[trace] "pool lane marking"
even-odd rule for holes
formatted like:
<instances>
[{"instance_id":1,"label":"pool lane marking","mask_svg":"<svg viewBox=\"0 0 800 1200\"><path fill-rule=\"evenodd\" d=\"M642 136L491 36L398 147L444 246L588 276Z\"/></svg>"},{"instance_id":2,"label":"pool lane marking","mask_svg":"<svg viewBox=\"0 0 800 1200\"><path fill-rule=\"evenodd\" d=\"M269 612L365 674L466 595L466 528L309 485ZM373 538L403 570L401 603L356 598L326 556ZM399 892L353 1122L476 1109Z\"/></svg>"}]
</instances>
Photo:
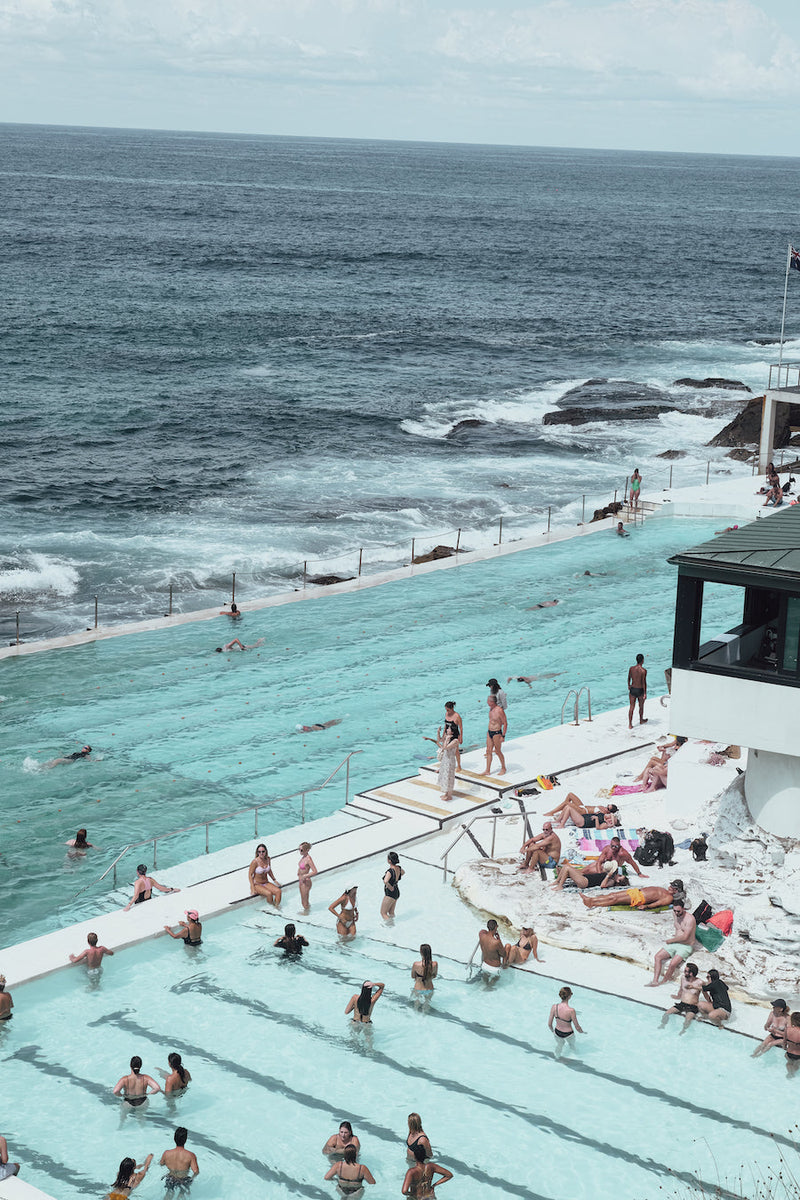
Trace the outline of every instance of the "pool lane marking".
<instances>
[{"instance_id":1,"label":"pool lane marking","mask_svg":"<svg viewBox=\"0 0 800 1200\"><path fill-rule=\"evenodd\" d=\"M526 1123L554 1134L564 1141L576 1142L654 1173L672 1176L685 1184L700 1185L707 1189L718 1185L687 1172L678 1171L654 1159L646 1159L636 1154L586 1136L546 1116L485 1095L456 1080L443 1078L417 1064L414 1069L416 1075L445 1090L469 1096L477 1103L517 1117ZM329 1034L318 1026L312 1025L293 1015L277 1012L260 1000L248 999L208 981L200 975L173 986L170 990L178 995L188 992L200 992L222 1002L245 1008L253 1015L296 1030L312 1039L320 1040L350 1053L359 1052L343 1043L341 1036ZM370 1046L369 1059L407 1077L408 1065ZM483 1040L490 1031L476 1023L464 1021L449 1014L440 1014L431 1007L426 1015L440 1016L478 1034ZM552 1052L537 1050L509 1036L498 1038L552 1062ZM125 1019L113 1021L159 1044L155 1035ZM644 1093L673 1105L680 1103L679 1099L652 1088ZM580 1069L587 1074L617 1082L617 1077L580 1064ZM687 1102L686 1106L694 1112L715 1117L720 1115L696 1107ZM348 976L329 969L326 974L348 983ZM751 1126L743 1126L774 1141L779 1139ZM389 1003L408 1010L409 1002L394 1001L390 996ZM189 1051L209 1058L208 1052L189 1045ZM733 1199L736 1194L719 1190L718 1196ZM505 1180L502 1186L516 1194L513 1184ZM532 1196L528 1189L522 1188L519 1194ZM640 1085L624 1081L641 1091ZM279 1084L281 1088L286 1092L287 1084ZM795 1145L787 1137L786 1145Z\"/></svg>"},{"instance_id":2,"label":"pool lane marking","mask_svg":"<svg viewBox=\"0 0 800 1200\"><path fill-rule=\"evenodd\" d=\"M330 1200L330 1193L312 1184L301 1182L230 1146L222 1146L193 1127L191 1135L193 1145L199 1146L219 1156L222 1163L233 1159L250 1172L272 1183L286 1187L290 1194L300 1193L314 1200ZM83 1078L45 1057L39 1046L31 1045L22 1048L9 1057L32 1065L47 1075L63 1080L81 1088L107 1104L110 1098L118 1103L108 1087ZM171 1136L175 1128L175 1117L162 1116L148 1108L147 1117L148 1124L155 1124L161 1127ZM210 1057L207 1053L198 1049L197 1054L201 1057ZM144 1034L152 1039L152 1035L143 1030ZM102 1019L89 1025L101 1024ZM109 1014L112 1018L120 1014ZM100 1191L103 1185L97 1185Z\"/></svg>"},{"instance_id":3,"label":"pool lane marking","mask_svg":"<svg viewBox=\"0 0 800 1200\"><path fill-rule=\"evenodd\" d=\"M108 1190L105 1185L79 1174L62 1162L52 1159L47 1155L22 1143L15 1134L13 1138L13 1157L18 1155L21 1161L21 1166L25 1171L29 1169L40 1170L51 1179L56 1179L75 1188L79 1194L86 1194L90 1191L99 1193Z\"/></svg>"},{"instance_id":4,"label":"pool lane marking","mask_svg":"<svg viewBox=\"0 0 800 1200\"><path fill-rule=\"evenodd\" d=\"M254 1070L178 1038L170 1037L170 1044L178 1047L181 1053L209 1062L226 1072L240 1077L273 1093L279 1093L303 1107L323 1111L336 1122L340 1120L342 1108L340 1103L334 1105L305 1091L299 1092L284 1081ZM459 1173L474 1179L484 1186L499 1187L503 1193L518 1196L525 1200L556 1200L528 1188L487 1173L478 1168L447 1155L442 1157ZM163 1045L165 1039L135 1022L123 1011L117 1011L89 1023L93 1026L111 1024L157 1045ZM198 986L201 981L188 981L181 991L197 990L221 1000L243 1005L260 1017L276 1018L275 1014L260 1002L254 1002L264 1009L264 1013L255 1013L249 1002L214 985ZM353 1114L352 1122L379 1140L397 1146L399 1139L394 1131L376 1124L367 1117ZM304 1032L317 1039L322 1038L342 1049L341 1040L295 1019L287 1018L284 1023L299 1025ZM371 1052L369 1057L379 1061L385 1059L395 1069L400 1069L407 1078L408 1069L378 1052ZM193 1131L192 1140L199 1140ZM416 1067L416 1074L422 1073Z\"/></svg>"},{"instance_id":5,"label":"pool lane marking","mask_svg":"<svg viewBox=\"0 0 800 1200\"><path fill-rule=\"evenodd\" d=\"M613 1083L674 1107L681 1107L693 1114L742 1131L748 1132L792 1148L797 1145L794 1139L713 1110L634 1079L630 1079L592 1066L574 1059L562 1059L562 1063L577 1072ZM548 1061L552 1061L552 1052L538 1048L509 1034L457 1016L451 1012L431 1006L425 1016L455 1024L483 1039L489 1038ZM352 986L352 976L333 967L325 967L325 974L348 986ZM383 994L387 1004L408 1011L409 1001ZM398 970L397 964L386 959L371 956L370 961ZM294 961L293 966L318 972L317 968L300 958ZM258 961L267 948L252 952L247 958Z\"/></svg>"}]
</instances>

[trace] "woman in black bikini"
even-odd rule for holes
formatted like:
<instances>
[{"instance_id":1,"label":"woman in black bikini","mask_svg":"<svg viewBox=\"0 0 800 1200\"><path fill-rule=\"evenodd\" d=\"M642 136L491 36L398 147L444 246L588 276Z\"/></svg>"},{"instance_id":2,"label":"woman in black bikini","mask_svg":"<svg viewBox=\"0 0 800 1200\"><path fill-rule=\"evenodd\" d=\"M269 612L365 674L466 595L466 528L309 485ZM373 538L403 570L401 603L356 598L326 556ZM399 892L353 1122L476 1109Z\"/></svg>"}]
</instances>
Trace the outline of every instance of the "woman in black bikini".
<instances>
[{"instance_id":1,"label":"woman in black bikini","mask_svg":"<svg viewBox=\"0 0 800 1200\"><path fill-rule=\"evenodd\" d=\"M421 1118L418 1113L413 1112L408 1115L408 1126L409 1132L406 1141L408 1159L415 1162L414 1149L418 1144L423 1150L427 1159L432 1158L432 1150L430 1142L423 1129Z\"/></svg>"},{"instance_id":2,"label":"woman in black bikini","mask_svg":"<svg viewBox=\"0 0 800 1200\"><path fill-rule=\"evenodd\" d=\"M560 1001L552 1006L549 1017L548 1026L554 1034L556 1039L556 1057L560 1057L563 1052L565 1042L573 1036L575 1030L584 1033L579 1023L575 1009L569 1003L572 996L572 990L566 986L560 989L559 993Z\"/></svg>"},{"instance_id":3,"label":"woman in black bikini","mask_svg":"<svg viewBox=\"0 0 800 1200\"><path fill-rule=\"evenodd\" d=\"M419 1005L429 1005L432 999L434 990L433 980L438 974L438 963L432 959L432 950L429 944L425 943L420 945L420 959L415 962L412 967L411 975L414 982L412 994L412 999Z\"/></svg>"},{"instance_id":4,"label":"woman in black bikini","mask_svg":"<svg viewBox=\"0 0 800 1200\"><path fill-rule=\"evenodd\" d=\"M159 1072L165 1080L164 1087L165 1095L176 1095L185 1091L192 1077L189 1071L182 1064L182 1056L176 1052L171 1052L168 1056L168 1062L170 1069L169 1074L159 1068Z\"/></svg>"},{"instance_id":5,"label":"woman in black bikini","mask_svg":"<svg viewBox=\"0 0 800 1200\"><path fill-rule=\"evenodd\" d=\"M400 896L399 887L399 881L404 874L404 870L399 864L399 857L396 852L389 852L388 857L389 866L383 877L384 896L380 908L381 917L386 920L394 917L396 903Z\"/></svg>"},{"instance_id":6,"label":"woman in black bikini","mask_svg":"<svg viewBox=\"0 0 800 1200\"><path fill-rule=\"evenodd\" d=\"M590 811L574 807L570 805L563 809L560 818L554 827L559 829L564 828L570 819L577 828L596 829L603 829L617 827L620 823L617 806L612 804L607 806L598 806L595 810Z\"/></svg>"},{"instance_id":7,"label":"woman in black bikini","mask_svg":"<svg viewBox=\"0 0 800 1200\"><path fill-rule=\"evenodd\" d=\"M526 962L532 954L535 961L543 961L538 958L538 939L531 927L522 927L520 938L515 945L509 944L505 946L505 960L507 966Z\"/></svg>"},{"instance_id":8,"label":"woman in black bikini","mask_svg":"<svg viewBox=\"0 0 800 1200\"><path fill-rule=\"evenodd\" d=\"M359 994L353 994L345 1010L345 1015L352 1013L352 1021L357 1024L371 1024L371 1013L375 1005L383 993L385 985L381 983L373 983L369 981L365 981Z\"/></svg>"},{"instance_id":9,"label":"woman in black bikini","mask_svg":"<svg viewBox=\"0 0 800 1200\"><path fill-rule=\"evenodd\" d=\"M355 1197L363 1194L363 1182L374 1185L376 1181L368 1167L357 1163L357 1150L355 1145L350 1144L345 1147L342 1159L332 1165L324 1175L325 1180L336 1179L339 1193L344 1196Z\"/></svg>"},{"instance_id":10,"label":"woman in black bikini","mask_svg":"<svg viewBox=\"0 0 800 1200\"><path fill-rule=\"evenodd\" d=\"M178 932L174 932L168 924L164 926L165 931L174 939L182 940L187 946L200 946L202 939L202 925L199 919L199 912L195 909L184 912L187 920L178 922Z\"/></svg>"}]
</instances>

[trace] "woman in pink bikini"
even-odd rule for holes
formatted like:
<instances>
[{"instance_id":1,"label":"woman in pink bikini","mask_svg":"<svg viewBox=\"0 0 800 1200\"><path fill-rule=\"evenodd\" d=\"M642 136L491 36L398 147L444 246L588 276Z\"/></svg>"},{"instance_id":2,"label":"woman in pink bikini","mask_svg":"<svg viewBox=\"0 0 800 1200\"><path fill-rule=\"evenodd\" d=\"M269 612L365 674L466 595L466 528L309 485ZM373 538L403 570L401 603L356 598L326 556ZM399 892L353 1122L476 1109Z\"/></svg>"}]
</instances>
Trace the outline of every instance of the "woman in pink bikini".
<instances>
[{"instance_id":1,"label":"woman in pink bikini","mask_svg":"<svg viewBox=\"0 0 800 1200\"><path fill-rule=\"evenodd\" d=\"M299 847L300 858L297 873L302 909L307 912L309 908L309 897L312 884L312 877L318 873L317 869L310 854L311 845L307 842L302 842Z\"/></svg>"}]
</instances>

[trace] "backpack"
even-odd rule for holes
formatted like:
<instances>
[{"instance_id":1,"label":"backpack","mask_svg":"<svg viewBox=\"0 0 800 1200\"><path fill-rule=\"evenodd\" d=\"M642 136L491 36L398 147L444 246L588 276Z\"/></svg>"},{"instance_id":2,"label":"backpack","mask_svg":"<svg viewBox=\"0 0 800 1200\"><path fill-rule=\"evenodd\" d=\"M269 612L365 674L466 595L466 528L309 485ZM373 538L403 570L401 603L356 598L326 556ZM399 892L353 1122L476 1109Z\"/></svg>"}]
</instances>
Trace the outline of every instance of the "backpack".
<instances>
[{"instance_id":1,"label":"backpack","mask_svg":"<svg viewBox=\"0 0 800 1200\"><path fill-rule=\"evenodd\" d=\"M646 866L652 866L655 862L658 855L658 849L654 842L650 840L648 834L648 838L636 848L633 855L634 859L641 865Z\"/></svg>"},{"instance_id":2,"label":"backpack","mask_svg":"<svg viewBox=\"0 0 800 1200\"><path fill-rule=\"evenodd\" d=\"M713 909L707 901L703 900L697 907L692 914L695 920L698 925L704 923L708 922L713 915Z\"/></svg>"},{"instance_id":3,"label":"backpack","mask_svg":"<svg viewBox=\"0 0 800 1200\"><path fill-rule=\"evenodd\" d=\"M633 855L641 865L651 866L657 861L660 868L668 864L673 865L671 861L674 853L674 842L672 837L669 833L656 830L650 830L646 833L644 844L639 846Z\"/></svg>"}]
</instances>

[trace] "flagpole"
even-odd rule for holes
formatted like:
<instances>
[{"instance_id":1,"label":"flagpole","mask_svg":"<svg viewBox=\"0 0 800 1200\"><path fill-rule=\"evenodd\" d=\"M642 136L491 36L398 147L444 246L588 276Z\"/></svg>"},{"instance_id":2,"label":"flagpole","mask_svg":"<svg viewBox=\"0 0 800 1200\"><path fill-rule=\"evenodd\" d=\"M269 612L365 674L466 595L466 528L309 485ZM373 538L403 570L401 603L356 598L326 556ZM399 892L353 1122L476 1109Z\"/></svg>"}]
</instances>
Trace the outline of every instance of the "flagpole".
<instances>
[{"instance_id":1,"label":"flagpole","mask_svg":"<svg viewBox=\"0 0 800 1200\"><path fill-rule=\"evenodd\" d=\"M778 388L780 389L781 385L780 381L781 377L781 373L784 339L785 320L788 288L788 281L791 259L792 246L790 242L787 251L787 255L783 304L779 353L778 376Z\"/></svg>"}]
</instances>

